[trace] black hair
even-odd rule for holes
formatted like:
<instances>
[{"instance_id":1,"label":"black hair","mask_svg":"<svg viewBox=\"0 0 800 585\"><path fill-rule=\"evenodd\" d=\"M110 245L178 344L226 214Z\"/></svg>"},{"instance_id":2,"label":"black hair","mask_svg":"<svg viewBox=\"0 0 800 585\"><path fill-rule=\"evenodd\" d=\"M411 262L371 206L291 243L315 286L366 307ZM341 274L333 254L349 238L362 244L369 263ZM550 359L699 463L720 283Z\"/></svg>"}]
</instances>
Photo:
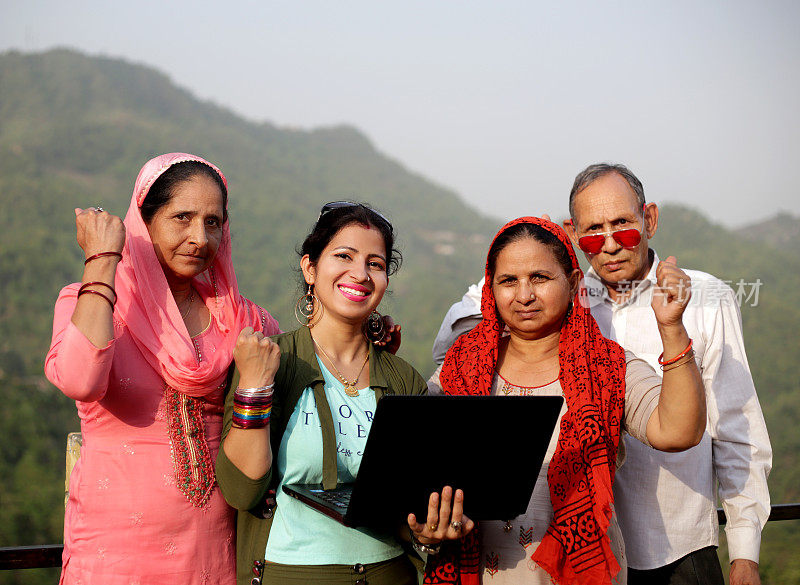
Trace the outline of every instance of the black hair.
<instances>
[{"instance_id":1,"label":"black hair","mask_svg":"<svg viewBox=\"0 0 800 585\"><path fill-rule=\"evenodd\" d=\"M402 255L399 250L394 248L395 234L392 225L383 217L366 204L360 203L336 208L323 214L317 221L312 230L304 240L298 252L301 257L308 255L312 264L316 264L325 248L340 230L352 224L359 224L366 227L374 227L379 231L384 241L387 258L387 275L392 275L399 269L402 262Z\"/></svg>"},{"instance_id":2,"label":"black hair","mask_svg":"<svg viewBox=\"0 0 800 585\"><path fill-rule=\"evenodd\" d=\"M490 274L493 276L495 272L497 256L507 246L512 243L525 238L531 238L548 247L567 276L574 270L570 255L565 245L557 236L546 229L536 224L526 223L519 223L509 228L495 239L488 253L487 262Z\"/></svg>"},{"instance_id":3,"label":"black hair","mask_svg":"<svg viewBox=\"0 0 800 585\"><path fill-rule=\"evenodd\" d=\"M198 176L205 176L215 181L222 194L223 216L223 222L227 220L227 190L221 176L211 167L204 163L192 160L180 162L173 165L159 176L152 184L140 208L142 219L148 225L158 210L169 203L174 194L174 190L177 186Z\"/></svg>"}]
</instances>

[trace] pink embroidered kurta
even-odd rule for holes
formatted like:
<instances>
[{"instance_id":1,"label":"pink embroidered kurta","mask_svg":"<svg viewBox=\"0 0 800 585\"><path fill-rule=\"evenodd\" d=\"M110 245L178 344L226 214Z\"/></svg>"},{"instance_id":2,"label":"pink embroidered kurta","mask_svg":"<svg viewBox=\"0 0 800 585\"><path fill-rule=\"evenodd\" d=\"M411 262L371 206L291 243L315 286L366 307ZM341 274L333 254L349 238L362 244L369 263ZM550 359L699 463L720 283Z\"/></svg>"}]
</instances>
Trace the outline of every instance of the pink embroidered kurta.
<instances>
[{"instance_id":1,"label":"pink embroidered kurta","mask_svg":"<svg viewBox=\"0 0 800 585\"><path fill-rule=\"evenodd\" d=\"M68 396L76 400L83 437L82 453L71 475L65 519L65 543L61 584L160 585L167 583L186 585L235 585L234 513L224 500L214 480L214 463L220 443L224 385L199 399L172 390L142 355L125 324L114 318L114 340L102 349L96 348L70 321L77 299L77 285L71 285L62 290L55 308L53 341L44 366L49 379ZM199 355L212 355L223 337L213 319L209 328L192 340ZM276 321L263 310L251 304L253 325L268 335L280 332Z\"/></svg>"}]
</instances>

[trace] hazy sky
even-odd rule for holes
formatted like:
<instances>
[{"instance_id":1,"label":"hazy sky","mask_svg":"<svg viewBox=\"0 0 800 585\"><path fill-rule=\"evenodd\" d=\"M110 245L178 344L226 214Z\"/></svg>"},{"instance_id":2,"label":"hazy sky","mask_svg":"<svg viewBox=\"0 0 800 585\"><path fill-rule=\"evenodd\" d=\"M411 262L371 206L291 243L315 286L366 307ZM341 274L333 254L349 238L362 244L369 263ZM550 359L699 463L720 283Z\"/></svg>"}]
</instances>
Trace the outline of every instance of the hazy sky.
<instances>
[{"instance_id":1,"label":"hazy sky","mask_svg":"<svg viewBox=\"0 0 800 585\"><path fill-rule=\"evenodd\" d=\"M786 210L797 212L800 190L795 179L800 158L800 1L535 2L406 0L393 3L371 1L213 2L198 1L0 0L0 48L33 51L65 45L91 53L122 57L158 68L199 97L212 100L254 120L268 120L280 126L303 127L349 123L364 131L381 151L438 183L451 188L483 210L504 218L533 213L566 214L566 196L576 173L589 163L606 160L627 163L643 181L648 200L686 202L727 225L738 225Z\"/></svg>"}]
</instances>

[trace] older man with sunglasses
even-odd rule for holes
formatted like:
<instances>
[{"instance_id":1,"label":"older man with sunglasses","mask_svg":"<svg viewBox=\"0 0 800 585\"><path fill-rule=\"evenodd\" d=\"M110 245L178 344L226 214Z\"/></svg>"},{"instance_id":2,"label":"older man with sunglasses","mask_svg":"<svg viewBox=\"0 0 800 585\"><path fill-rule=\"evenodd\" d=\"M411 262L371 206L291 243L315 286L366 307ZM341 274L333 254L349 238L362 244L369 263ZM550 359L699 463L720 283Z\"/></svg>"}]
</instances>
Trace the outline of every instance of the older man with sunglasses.
<instances>
[{"instance_id":1,"label":"older man with sunglasses","mask_svg":"<svg viewBox=\"0 0 800 585\"><path fill-rule=\"evenodd\" d=\"M771 447L745 354L738 304L730 287L709 274L686 269L692 281L691 299L682 319L690 335L707 392L708 426L700 445L681 453L660 453L632 440L626 440L627 461L615 474L615 504L626 545L629 584L722 584L724 580L715 550L718 544L717 495L726 511L731 585L757 584L761 532L770 510L767 479L771 466ZM658 206L646 203L641 182L623 165L594 164L577 175L570 196L570 216L563 225L592 266L586 276L586 300L602 332L658 369L660 338L651 305L658 257L648 244L658 228ZM480 286L474 286L449 311L434 344L434 359L439 362L456 337L480 321ZM670 272L681 273L673 256L666 259Z\"/></svg>"}]
</instances>

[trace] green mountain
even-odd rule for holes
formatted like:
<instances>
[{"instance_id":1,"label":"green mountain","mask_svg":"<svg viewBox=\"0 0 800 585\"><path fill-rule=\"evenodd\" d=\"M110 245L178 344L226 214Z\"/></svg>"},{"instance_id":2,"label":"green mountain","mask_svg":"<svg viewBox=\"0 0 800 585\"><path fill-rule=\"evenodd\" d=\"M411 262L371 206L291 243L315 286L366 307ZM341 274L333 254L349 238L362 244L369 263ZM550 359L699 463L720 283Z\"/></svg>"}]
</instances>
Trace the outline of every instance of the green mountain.
<instances>
[{"instance_id":1,"label":"green mountain","mask_svg":"<svg viewBox=\"0 0 800 585\"><path fill-rule=\"evenodd\" d=\"M216 106L197 101L158 72L117 60L87 57L66 50L35 55L5 54L0 61L0 182L2 210L12 223L0 236L3 250L13 252L3 273L24 267L34 278L23 282L14 277L1 286L14 301L6 307L11 316L29 312L32 295L40 300L35 316L45 316L60 285L80 277L79 251L74 242L72 208L100 204L119 216L126 212L137 170L147 159L162 152L190 151L216 162L229 178L235 259L242 291L274 313L287 329L295 326L292 310L298 282L296 247L315 221L320 207L325 201L348 198L370 202L391 217L399 233L399 244L408 262L391 283L394 294L385 307L406 326L405 355L425 370L430 353L417 348L416 341L429 340L436 327L427 320L464 288L457 278L473 268L498 224L466 206L456 195L415 175L377 151L363 135L348 126L309 131L283 130L268 124L254 125ZM22 347L1 347L3 369L16 367L8 352L21 351L37 359L22 359L29 374L40 374L36 343L50 326L43 321ZM29 327L15 326L16 335ZM30 253L47 249L47 255Z\"/></svg>"},{"instance_id":2,"label":"green mountain","mask_svg":"<svg viewBox=\"0 0 800 585\"><path fill-rule=\"evenodd\" d=\"M800 252L800 218L784 210L771 218L742 227L738 231L742 237L751 241L767 243L778 249L796 252Z\"/></svg>"},{"instance_id":3,"label":"green mountain","mask_svg":"<svg viewBox=\"0 0 800 585\"><path fill-rule=\"evenodd\" d=\"M61 541L65 434L79 428L74 405L44 380L43 361L50 339L53 303L62 285L80 279L83 257L75 241L73 208L100 204L114 214L125 215L139 167L148 159L163 152L184 151L198 154L220 165L229 180L234 254L241 290L273 313L286 330L297 326L292 310L300 290L296 248L313 224L323 202L348 198L372 203L394 221L406 265L393 278L382 308L404 326L402 354L426 374L431 371L430 345L445 310L480 269L484 249L499 223L470 209L453 193L417 176L382 154L356 129L345 127L300 131L250 123L215 105L200 102L155 70L117 60L87 57L69 50L30 55L10 52L0 56L0 217L6 218L0 237L0 383L10 404L0 414L0 546Z\"/></svg>"},{"instance_id":4,"label":"green mountain","mask_svg":"<svg viewBox=\"0 0 800 585\"><path fill-rule=\"evenodd\" d=\"M446 310L482 274L486 248L500 221L479 214L452 192L430 182L382 154L356 129L345 126L302 131L249 122L214 104L201 102L157 71L120 60L86 56L72 51L58 50L40 54L7 53L0 55L0 217L6 217L0 238L0 380L6 403L0 418L0 546L57 542L61 539L65 434L79 428L74 406L43 378L43 361L50 339L53 303L60 287L81 277L82 255L75 241L73 208L97 205L124 216L138 168L151 156L170 151L191 151L217 163L228 176L235 262L242 292L271 311L286 329L294 328L293 305L299 292L296 247L315 221L320 205L327 201L348 198L370 202L394 220L405 262L390 284L392 291L381 307L403 325L402 354L424 374L431 372L430 345ZM662 256L676 254L680 265L705 270L733 283L760 281L758 304L743 302L742 312L748 352L775 450L775 466L771 483L774 502L800 501L800 441L794 423L800 416L796 369L800 313L790 294L800 283L800 262L780 243L742 240L741 230L730 231L685 208L665 205L655 247ZM800 536L796 521L767 526L762 553L762 566L769 583L796 583L800 564L791 553ZM0 583L50 583L55 571L30 571L22 573L0 573Z\"/></svg>"}]
</instances>

